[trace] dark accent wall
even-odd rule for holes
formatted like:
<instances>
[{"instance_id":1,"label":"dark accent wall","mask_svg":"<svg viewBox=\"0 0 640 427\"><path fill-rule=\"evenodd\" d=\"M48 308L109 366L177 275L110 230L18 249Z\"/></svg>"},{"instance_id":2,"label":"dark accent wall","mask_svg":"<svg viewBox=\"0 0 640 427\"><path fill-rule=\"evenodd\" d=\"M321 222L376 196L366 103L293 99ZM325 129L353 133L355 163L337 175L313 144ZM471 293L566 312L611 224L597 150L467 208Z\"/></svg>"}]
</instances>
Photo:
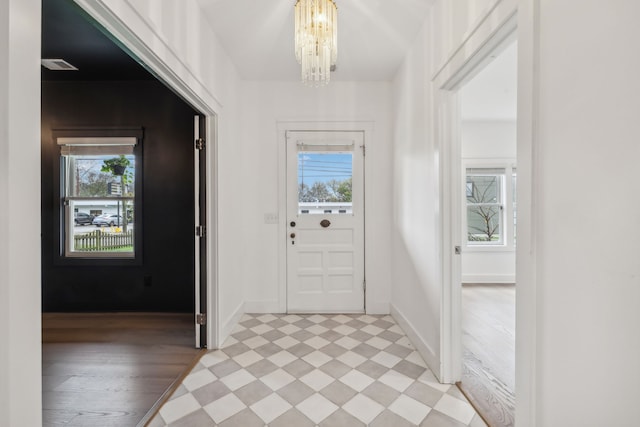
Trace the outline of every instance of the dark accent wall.
<instances>
[{"instance_id":1,"label":"dark accent wall","mask_svg":"<svg viewBox=\"0 0 640 427\"><path fill-rule=\"evenodd\" d=\"M42 81L42 295L43 311L161 311L194 312L194 208L193 117L196 112L192 108L159 82L151 81L123 82L64 82ZM52 137L52 129L75 127L141 127L145 130L141 148L142 158L137 159L137 167L142 167L142 256L138 266L115 261L109 265L99 262L83 261L78 265L67 265L60 254L59 244L60 224L59 179L56 172L59 164L59 150Z\"/></svg>"}]
</instances>

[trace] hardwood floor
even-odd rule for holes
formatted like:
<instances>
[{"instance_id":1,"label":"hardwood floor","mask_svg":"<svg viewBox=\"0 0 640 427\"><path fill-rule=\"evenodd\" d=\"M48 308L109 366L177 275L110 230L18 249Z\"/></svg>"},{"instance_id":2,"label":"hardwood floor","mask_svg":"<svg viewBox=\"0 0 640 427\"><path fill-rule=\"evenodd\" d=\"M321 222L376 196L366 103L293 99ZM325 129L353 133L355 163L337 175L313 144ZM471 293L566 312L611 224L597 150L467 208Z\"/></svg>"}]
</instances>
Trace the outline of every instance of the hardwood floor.
<instances>
[{"instance_id":1,"label":"hardwood floor","mask_svg":"<svg viewBox=\"0 0 640 427\"><path fill-rule=\"evenodd\" d=\"M515 396L515 285L506 285L464 284L462 290L462 316L463 376L460 386L462 390L491 427L514 426Z\"/></svg>"},{"instance_id":2,"label":"hardwood floor","mask_svg":"<svg viewBox=\"0 0 640 427\"><path fill-rule=\"evenodd\" d=\"M137 313L111 313L107 314L81 313L48 313L42 315L43 355L43 426L115 426L122 427L138 425L172 385L177 380L195 363L202 351L194 348L193 314Z\"/></svg>"}]
</instances>

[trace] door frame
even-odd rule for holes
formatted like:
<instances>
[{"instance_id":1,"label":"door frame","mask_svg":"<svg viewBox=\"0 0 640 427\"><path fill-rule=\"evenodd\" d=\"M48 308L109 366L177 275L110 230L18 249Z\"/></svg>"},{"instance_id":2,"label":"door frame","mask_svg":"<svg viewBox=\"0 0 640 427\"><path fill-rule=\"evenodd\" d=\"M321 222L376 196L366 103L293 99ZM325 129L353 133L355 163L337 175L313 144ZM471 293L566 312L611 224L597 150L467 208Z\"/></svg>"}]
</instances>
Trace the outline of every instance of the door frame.
<instances>
[{"instance_id":1,"label":"door frame","mask_svg":"<svg viewBox=\"0 0 640 427\"><path fill-rule=\"evenodd\" d=\"M294 131L362 131L365 148L369 142L373 131L373 122L361 120L329 121L310 121L293 119L291 120L277 120L278 177L278 245L278 300L269 308L275 312L286 313L287 309L287 215L287 190L286 171L287 161L286 133ZM367 228L366 213L368 209L367 202L367 181L368 169L366 165L366 154L363 158L363 186L364 192L363 196L364 226L364 277L366 282L366 276L368 259L367 254ZM364 309L366 314L370 306L370 292L365 291Z\"/></svg>"},{"instance_id":2,"label":"door frame","mask_svg":"<svg viewBox=\"0 0 640 427\"><path fill-rule=\"evenodd\" d=\"M441 273L442 281L440 355L440 381L446 383L454 383L460 380L462 375L461 280L462 263L460 253L456 254L456 247L462 247L462 216L463 182L462 175L459 88L481 70L490 59L490 55L513 40L517 33L517 8L510 2L497 2L497 4L464 43L466 49L457 49L458 54L452 56L444 67L439 70L432 79L434 85L435 141L440 150L440 205L442 209L441 228Z\"/></svg>"},{"instance_id":3,"label":"door frame","mask_svg":"<svg viewBox=\"0 0 640 427\"><path fill-rule=\"evenodd\" d=\"M217 136L218 132L217 113L223 107L200 81L184 81L173 71L172 67L156 54L102 1L88 0L74 0L84 11L107 31L123 49L135 57L159 80L165 84L186 102L205 117L206 135L206 169L204 178L209 185L206 186L205 224L207 224L206 259L204 268L207 272L205 301L207 317L206 330L206 341L209 349L218 348L220 344L218 299L218 238L217 223L218 201L217 197L218 173L217 161L218 157L218 149ZM194 313L199 311L199 307L194 307ZM192 87L198 87L197 93ZM135 14L132 8L131 13Z\"/></svg>"}]
</instances>

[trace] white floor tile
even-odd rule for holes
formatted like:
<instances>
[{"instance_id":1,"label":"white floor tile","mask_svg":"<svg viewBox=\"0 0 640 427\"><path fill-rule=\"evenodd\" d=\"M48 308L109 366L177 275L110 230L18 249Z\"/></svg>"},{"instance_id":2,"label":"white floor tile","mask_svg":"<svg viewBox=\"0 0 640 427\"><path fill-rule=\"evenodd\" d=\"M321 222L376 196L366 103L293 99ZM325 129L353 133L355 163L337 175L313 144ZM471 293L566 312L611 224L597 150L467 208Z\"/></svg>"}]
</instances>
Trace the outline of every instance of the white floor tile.
<instances>
[{"instance_id":1,"label":"white floor tile","mask_svg":"<svg viewBox=\"0 0 640 427\"><path fill-rule=\"evenodd\" d=\"M338 409L339 407L318 393L316 393L311 396L296 406L296 408L310 419L316 424L318 424Z\"/></svg>"},{"instance_id":2,"label":"white floor tile","mask_svg":"<svg viewBox=\"0 0 640 427\"><path fill-rule=\"evenodd\" d=\"M246 367L264 358L263 357L251 349L250 351L244 353L234 357L233 360L241 366Z\"/></svg>"},{"instance_id":3,"label":"white floor tile","mask_svg":"<svg viewBox=\"0 0 640 427\"><path fill-rule=\"evenodd\" d=\"M313 366L317 368L332 360L330 356L318 351L314 351L303 357L302 359Z\"/></svg>"},{"instance_id":4,"label":"white floor tile","mask_svg":"<svg viewBox=\"0 0 640 427\"><path fill-rule=\"evenodd\" d=\"M380 350L386 349L389 345L393 344L391 342L376 336L374 336L374 337L370 339L365 343L371 346Z\"/></svg>"},{"instance_id":5,"label":"white floor tile","mask_svg":"<svg viewBox=\"0 0 640 427\"><path fill-rule=\"evenodd\" d=\"M363 390L375 381L375 380L361 372L353 369L340 378L339 380L350 387L359 392Z\"/></svg>"},{"instance_id":6,"label":"white floor tile","mask_svg":"<svg viewBox=\"0 0 640 427\"><path fill-rule=\"evenodd\" d=\"M384 331L383 329L373 325L370 324L360 329L362 330L362 331L375 336Z\"/></svg>"},{"instance_id":7,"label":"white floor tile","mask_svg":"<svg viewBox=\"0 0 640 427\"><path fill-rule=\"evenodd\" d=\"M298 344L299 344L299 341L293 338L288 335L285 336L275 341L273 343L284 349L286 349Z\"/></svg>"},{"instance_id":8,"label":"white floor tile","mask_svg":"<svg viewBox=\"0 0 640 427\"><path fill-rule=\"evenodd\" d=\"M389 410L406 419L410 422L417 425L421 423L431 410L429 406L425 405L406 395L402 394L389 406Z\"/></svg>"},{"instance_id":9,"label":"white floor tile","mask_svg":"<svg viewBox=\"0 0 640 427\"><path fill-rule=\"evenodd\" d=\"M256 378L243 368L233 373L222 378L220 381L224 383L230 390L234 391L255 380Z\"/></svg>"},{"instance_id":10,"label":"white floor tile","mask_svg":"<svg viewBox=\"0 0 640 427\"><path fill-rule=\"evenodd\" d=\"M314 336L314 337L307 340L304 343L316 349L316 350L321 348L329 344L330 344L330 342L323 338L318 336ZM317 326L319 325L314 325Z\"/></svg>"},{"instance_id":11,"label":"white floor tile","mask_svg":"<svg viewBox=\"0 0 640 427\"><path fill-rule=\"evenodd\" d=\"M297 315L288 315L283 317L280 319L289 323L293 323L298 321L302 319L303 318Z\"/></svg>"},{"instance_id":12,"label":"white floor tile","mask_svg":"<svg viewBox=\"0 0 640 427\"><path fill-rule=\"evenodd\" d=\"M415 351L410 354L404 359L419 366L421 366L425 368L428 368L426 364L423 359L417 351Z\"/></svg>"},{"instance_id":13,"label":"white floor tile","mask_svg":"<svg viewBox=\"0 0 640 427\"><path fill-rule=\"evenodd\" d=\"M267 424L268 424L275 419L293 407L281 397L274 393L252 405L249 407Z\"/></svg>"},{"instance_id":14,"label":"white floor tile","mask_svg":"<svg viewBox=\"0 0 640 427\"><path fill-rule=\"evenodd\" d=\"M337 332L343 335L348 335L356 331L356 329L346 325L343 324L339 326L334 328L333 327L333 331Z\"/></svg>"},{"instance_id":15,"label":"white floor tile","mask_svg":"<svg viewBox=\"0 0 640 427\"><path fill-rule=\"evenodd\" d=\"M166 402L160 409L160 414L165 421L169 424L197 410L201 407L192 394L186 394Z\"/></svg>"},{"instance_id":16,"label":"white floor tile","mask_svg":"<svg viewBox=\"0 0 640 427\"><path fill-rule=\"evenodd\" d=\"M317 369L315 369L299 379L301 381L316 391L319 391L334 381L334 378Z\"/></svg>"},{"instance_id":17,"label":"white floor tile","mask_svg":"<svg viewBox=\"0 0 640 427\"><path fill-rule=\"evenodd\" d=\"M352 321L350 320L354 320L350 317L345 315L339 314L341 315L336 315L332 317L331 316L331 320L338 322L343 324Z\"/></svg>"},{"instance_id":18,"label":"white floor tile","mask_svg":"<svg viewBox=\"0 0 640 427\"><path fill-rule=\"evenodd\" d=\"M335 341L335 344L337 344L348 350L350 350L357 346L361 344L361 342L347 336L345 336Z\"/></svg>"},{"instance_id":19,"label":"white floor tile","mask_svg":"<svg viewBox=\"0 0 640 427\"><path fill-rule=\"evenodd\" d=\"M190 391L195 390L203 386L216 380L217 378L212 372L207 369L202 369L198 371L190 374L183 380L183 385Z\"/></svg>"},{"instance_id":20,"label":"white floor tile","mask_svg":"<svg viewBox=\"0 0 640 427\"><path fill-rule=\"evenodd\" d=\"M388 368L392 368L395 365L402 360L401 358L389 353L385 352L386 351L381 351L372 357L371 360L379 364Z\"/></svg>"},{"instance_id":21,"label":"white floor tile","mask_svg":"<svg viewBox=\"0 0 640 427\"><path fill-rule=\"evenodd\" d=\"M265 324L262 324L255 327L249 329L257 334L263 334L272 330L274 329L270 326Z\"/></svg>"},{"instance_id":22,"label":"white floor tile","mask_svg":"<svg viewBox=\"0 0 640 427\"><path fill-rule=\"evenodd\" d=\"M287 335L292 334L302 329L292 324L288 324L279 328L278 329L278 330Z\"/></svg>"},{"instance_id":23,"label":"white floor tile","mask_svg":"<svg viewBox=\"0 0 640 427\"><path fill-rule=\"evenodd\" d=\"M319 335L327 331L328 331L328 329L324 327L317 324L305 329L307 330L307 331L314 334Z\"/></svg>"},{"instance_id":24,"label":"white floor tile","mask_svg":"<svg viewBox=\"0 0 640 427\"><path fill-rule=\"evenodd\" d=\"M256 319L264 323L267 323L277 319L277 317L271 314L267 314L259 316Z\"/></svg>"},{"instance_id":25,"label":"white floor tile","mask_svg":"<svg viewBox=\"0 0 640 427\"><path fill-rule=\"evenodd\" d=\"M371 399L361 394L357 394L357 395L344 405L343 404L343 409L366 424L370 424L385 408Z\"/></svg>"},{"instance_id":26,"label":"white floor tile","mask_svg":"<svg viewBox=\"0 0 640 427\"><path fill-rule=\"evenodd\" d=\"M260 378L263 383L275 391L295 381L295 377L294 377L282 369L278 369L265 376Z\"/></svg>"},{"instance_id":27,"label":"white floor tile","mask_svg":"<svg viewBox=\"0 0 640 427\"><path fill-rule=\"evenodd\" d=\"M391 370L381 376L378 381L383 383L391 387L400 392L404 392L413 382L412 379L398 372Z\"/></svg>"},{"instance_id":28,"label":"white floor tile","mask_svg":"<svg viewBox=\"0 0 640 427\"><path fill-rule=\"evenodd\" d=\"M366 358L350 351L349 351L336 358L338 360L353 368L358 366L367 360Z\"/></svg>"},{"instance_id":29,"label":"white floor tile","mask_svg":"<svg viewBox=\"0 0 640 427\"><path fill-rule=\"evenodd\" d=\"M308 320L315 323L320 323L328 319L326 318L328 317L321 315L313 315L307 318L307 320Z\"/></svg>"},{"instance_id":30,"label":"white floor tile","mask_svg":"<svg viewBox=\"0 0 640 427\"><path fill-rule=\"evenodd\" d=\"M283 351L277 353L267 358L271 362L280 367L284 366L288 364L297 359L295 356L288 352L283 350Z\"/></svg>"},{"instance_id":31,"label":"white floor tile","mask_svg":"<svg viewBox=\"0 0 640 427\"><path fill-rule=\"evenodd\" d=\"M214 421L218 424L246 408L246 405L237 397L231 393L207 405L203 408Z\"/></svg>"},{"instance_id":32,"label":"white floor tile","mask_svg":"<svg viewBox=\"0 0 640 427\"><path fill-rule=\"evenodd\" d=\"M219 350L217 350L205 354L200 360L201 364L208 368L226 360L229 358L225 353Z\"/></svg>"},{"instance_id":33,"label":"white floor tile","mask_svg":"<svg viewBox=\"0 0 640 427\"><path fill-rule=\"evenodd\" d=\"M249 348L254 349L268 343L270 341L268 341L261 336L260 337L259 335L243 341L243 345L244 344L249 347Z\"/></svg>"},{"instance_id":34,"label":"white floor tile","mask_svg":"<svg viewBox=\"0 0 640 427\"><path fill-rule=\"evenodd\" d=\"M475 412L471 405L445 393L433 408L465 424L469 424L473 417Z\"/></svg>"}]
</instances>

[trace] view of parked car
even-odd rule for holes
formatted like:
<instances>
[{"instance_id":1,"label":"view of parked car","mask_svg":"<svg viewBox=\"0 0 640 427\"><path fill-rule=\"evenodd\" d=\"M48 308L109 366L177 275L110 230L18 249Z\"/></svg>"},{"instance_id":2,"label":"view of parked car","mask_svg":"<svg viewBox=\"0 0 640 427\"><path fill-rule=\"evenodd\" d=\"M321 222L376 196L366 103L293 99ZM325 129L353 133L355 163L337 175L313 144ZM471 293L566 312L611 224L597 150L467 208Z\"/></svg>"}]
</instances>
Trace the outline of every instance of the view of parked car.
<instances>
[{"instance_id":1,"label":"view of parked car","mask_svg":"<svg viewBox=\"0 0 640 427\"><path fill-rule=\"evenodd\" d=\"M98 216L93 219L92 224L98 226L96 227L122 225L122 216L115 214L105 214Z\"/></svg>"},{"instance_id":2,"label":"view of parked car","mask_svg":"<svg viewBox=\"0 0 640 427\"><path fill-rule=\"evenodd\" d=\"M75 225L83 225L92 224L94 218L90 214L83 212L75 212L74 217L74 221Z\"/></svg>"}]
</instances>

